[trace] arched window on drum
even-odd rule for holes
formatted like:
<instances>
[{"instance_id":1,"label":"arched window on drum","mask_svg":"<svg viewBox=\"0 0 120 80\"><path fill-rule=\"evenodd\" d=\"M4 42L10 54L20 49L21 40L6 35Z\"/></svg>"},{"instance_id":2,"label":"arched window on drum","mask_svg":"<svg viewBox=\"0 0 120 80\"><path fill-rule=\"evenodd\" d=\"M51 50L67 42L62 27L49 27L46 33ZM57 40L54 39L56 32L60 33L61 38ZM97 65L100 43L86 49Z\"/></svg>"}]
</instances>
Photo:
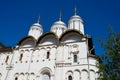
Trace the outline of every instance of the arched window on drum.
<instances>
[{"instance_id":1,"label":"arched window on drum","mask_svg":"<svg viewBox=\"0 0 120 80\"><path fill-rule=\"evenodd\" d=\"M70 74L68 77L68 80L72 80L72 76Z\"/></svg>"}]
</instances>

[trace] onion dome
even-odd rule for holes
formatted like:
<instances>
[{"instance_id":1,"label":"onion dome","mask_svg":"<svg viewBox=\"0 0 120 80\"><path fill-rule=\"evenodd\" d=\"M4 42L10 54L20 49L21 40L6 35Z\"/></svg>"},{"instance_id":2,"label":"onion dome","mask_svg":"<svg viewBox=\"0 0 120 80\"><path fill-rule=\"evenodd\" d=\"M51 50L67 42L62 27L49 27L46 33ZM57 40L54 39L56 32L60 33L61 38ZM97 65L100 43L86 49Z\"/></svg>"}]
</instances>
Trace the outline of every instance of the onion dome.
<instances>
[{"instance_id":1,"label":"onion dome","mask_svg":"<svg viewBox=\"0 0 120 80\"><path fill-rule=\"evenodd\" d=\"M31 26L28 34L29 36L33 36L37 40L43 34L43 28L42 28L42 25L39 23L39 18L37 23L35 23ZM40 18L40 17L39 17Z\"/></svg>"},{"instance_id":2,"label":"onion dome","mask_svg":"<svg viewBox=\"0 0 120 80\"><path fill-rule=\"evenodd\" d=\"M60 15L59 21L57 21L51 26L51 30L49 31L54 32L58 37L62 36L60 35L67 30L66 24L62 21L61 20L61 12Z\"/></svg>"},{"instance_id":3,"label":"onion dome","mask_svg":"<svg viewBox=\"0 0 120 80\"><path fill-rule=\"evenodd\" d=\"M83 35L84 33L84 27L82 18L78 15L76 13L76 9L75 7L75 12L73 16L69 19L68 25L68 29L74 29L80 31Z\"/></svg>"}]
</instances>

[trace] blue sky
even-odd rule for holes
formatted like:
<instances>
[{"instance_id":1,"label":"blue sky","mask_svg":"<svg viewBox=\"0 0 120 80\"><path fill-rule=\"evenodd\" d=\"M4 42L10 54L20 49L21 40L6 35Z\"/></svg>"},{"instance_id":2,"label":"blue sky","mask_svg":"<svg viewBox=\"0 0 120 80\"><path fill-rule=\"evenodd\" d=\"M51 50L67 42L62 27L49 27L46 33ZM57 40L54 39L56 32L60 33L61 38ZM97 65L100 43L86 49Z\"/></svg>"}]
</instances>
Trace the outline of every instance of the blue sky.
<instances>
[{"instance_id":1,"label":"blue sky","mask_svg":"<svg viewBox=\"0 0 120 80\"><path fill-rule=\"evenodd\" d=\"M62 19L67 25L69 20L72 15L73 17L74 11L74 7L76 4L77 10L77 14L81 16L84 21L84 23L85 33L91 35L93 38L93 42L95 46L96 52L98 55L102 53L103 53L103 49L100 47L100 43L96 41L96 38L99 38L105 40L108 34L108 28L109 26L113 26L113 29L115 32L120 31L120 25L119 27L120 19L120 0L0 0L0 29L0 41L7 46L15 46L23 37L27 36L30 26L37 21L39 14L41 17L40 22L44 29L44 32L49 32L50 28L53 23L59 19L59 14L61 9L62 13Z\"/></svg>"}]
</instances>

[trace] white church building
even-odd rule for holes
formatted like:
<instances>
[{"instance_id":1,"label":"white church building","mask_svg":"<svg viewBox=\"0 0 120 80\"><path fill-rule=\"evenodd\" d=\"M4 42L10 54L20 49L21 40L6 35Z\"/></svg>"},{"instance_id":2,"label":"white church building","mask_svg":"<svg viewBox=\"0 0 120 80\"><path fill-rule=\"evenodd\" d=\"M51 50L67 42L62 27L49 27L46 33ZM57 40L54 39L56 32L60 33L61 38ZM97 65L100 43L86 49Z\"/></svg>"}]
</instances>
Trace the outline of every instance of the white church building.
<instances>
[{"instance_id":1,"label":"white church building","mask_svg":"<svg viewBox=\"0 0 120 80\"><path fill-rule=\"evenodd\" d=\"M38 22L33 24L28 32L28 36L25 37L21 39L15 47L6 47L0 46L0 80L97 80L98 76L98 69L96 66L97 58L99 58L95 55L94 48L92 41L92 38L84 33L84 26L82 18L78 15L77 16L76 11L75 11L74 15L70 18L67 25L62 21L61 16L60 16L59 20L52 24L51 28L49 32L43 34L43 29L42 25Z\"/></svg>"}]
</instances>

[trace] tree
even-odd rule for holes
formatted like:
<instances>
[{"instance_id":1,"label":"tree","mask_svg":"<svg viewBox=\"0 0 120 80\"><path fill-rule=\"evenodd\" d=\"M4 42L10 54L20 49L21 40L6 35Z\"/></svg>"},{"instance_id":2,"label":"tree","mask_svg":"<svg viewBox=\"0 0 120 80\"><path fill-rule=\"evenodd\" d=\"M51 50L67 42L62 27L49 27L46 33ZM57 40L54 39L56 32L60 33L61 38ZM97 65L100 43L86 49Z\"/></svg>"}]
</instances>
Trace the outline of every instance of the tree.
<instances>
[{"instance_id":1,"label":"tree","mask_svg":"<svg viewBox=\"0 0 120 80\"><path fill-rule=\"evenodd\" d=\"M0 42L0 48L2 47L6 47L3 45L4 44Z\"/></svg>"},{"instance_id":2,"label":"tree","mask_svg":"<svg viewBox=\"0 0 120 80\"><path fill-rule=\"evenodd\" d=\"M107 39L105 40L107 41L103 41L99 40L101 44L102 47L104 48L105 52L104 54L100 56L100 60L99 60L100 62L98 63L99 73L99 79L102 80L120 80L120 32L113 32L112 29L109 33L109 35Z\"/></svg>"}]
</instances>

